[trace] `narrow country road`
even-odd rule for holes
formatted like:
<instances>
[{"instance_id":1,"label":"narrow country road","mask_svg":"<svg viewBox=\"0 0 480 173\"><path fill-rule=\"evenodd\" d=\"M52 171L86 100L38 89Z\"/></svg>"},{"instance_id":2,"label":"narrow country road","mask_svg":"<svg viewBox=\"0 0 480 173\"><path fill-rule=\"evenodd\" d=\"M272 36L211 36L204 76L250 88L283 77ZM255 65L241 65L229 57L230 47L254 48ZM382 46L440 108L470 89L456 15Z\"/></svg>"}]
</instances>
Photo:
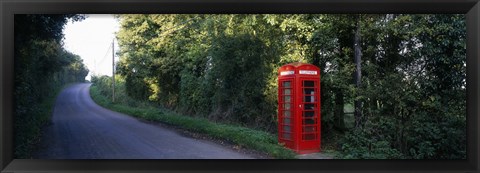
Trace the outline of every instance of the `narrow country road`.
<instances>
[{"instance_id":1,"label":"narrow country road","mask_svg":"<svg viewBox=\"0 0 480 173\"><path fill-rule=\"evenodd\" d=\"M174 131L156 125L145 123L126 115L106 109L97 105L90 97L89 90L91 84L86 83L72 85L62 91L57 98L52 118L52 124L47 127L38 150L34 157L41 159L248 159L253 157L236 151L209 141L189 138L181 135Z\"/></svg>"}]
</instances>

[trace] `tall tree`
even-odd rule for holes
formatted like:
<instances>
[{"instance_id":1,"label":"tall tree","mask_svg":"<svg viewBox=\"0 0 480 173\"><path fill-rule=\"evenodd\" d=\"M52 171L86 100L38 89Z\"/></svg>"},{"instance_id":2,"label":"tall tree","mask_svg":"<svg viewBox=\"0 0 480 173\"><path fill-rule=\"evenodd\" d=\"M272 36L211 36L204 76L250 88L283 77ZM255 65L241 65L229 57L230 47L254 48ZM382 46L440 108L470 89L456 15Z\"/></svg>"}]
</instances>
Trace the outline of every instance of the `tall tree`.
<instances>
[{"instance_id":1,"label":"tall tree","mask_svg":"<svg viewBox=\"0 0 480 173\"><path fill-rule=\"evenodd\" d=\"M355 23L356 28L355 26L354 44L353 42L354 48L354 54L355 70L354 79L356 88L359 89L361 85L361 63L362 63L361 59L362 55L361 46L361 33L360 35L361 27L361 15L357 14L355 18L356 22ZM354 101L354 107L355 127L357 128L361 126L362 110L362 105L361 101L357 98L355 98Z\"/></svg>"}]
</instances>

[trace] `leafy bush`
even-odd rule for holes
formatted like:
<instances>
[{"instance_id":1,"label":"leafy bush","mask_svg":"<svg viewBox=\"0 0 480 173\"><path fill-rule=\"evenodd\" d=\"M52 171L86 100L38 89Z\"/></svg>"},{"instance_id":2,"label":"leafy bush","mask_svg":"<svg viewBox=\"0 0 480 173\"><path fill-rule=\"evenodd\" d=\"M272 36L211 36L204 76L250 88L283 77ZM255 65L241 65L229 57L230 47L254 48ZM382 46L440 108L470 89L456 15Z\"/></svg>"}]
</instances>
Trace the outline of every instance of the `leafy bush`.
<instances>
[{"instance_id":1,"label":"leafy bush","mask_svg":"<svg viewBox=\"0 0 480 173\"><path fill-rule=\"evenodd\" d=\"M345 159L399 159L404 158L403 154L397 150L391 147L391 141L387 141L384 139L376 137L371 131L365 131L356 130L345 134L344 139L340 141L341 145L341 155L338 157Z\"/></svg>"}]
</instances>

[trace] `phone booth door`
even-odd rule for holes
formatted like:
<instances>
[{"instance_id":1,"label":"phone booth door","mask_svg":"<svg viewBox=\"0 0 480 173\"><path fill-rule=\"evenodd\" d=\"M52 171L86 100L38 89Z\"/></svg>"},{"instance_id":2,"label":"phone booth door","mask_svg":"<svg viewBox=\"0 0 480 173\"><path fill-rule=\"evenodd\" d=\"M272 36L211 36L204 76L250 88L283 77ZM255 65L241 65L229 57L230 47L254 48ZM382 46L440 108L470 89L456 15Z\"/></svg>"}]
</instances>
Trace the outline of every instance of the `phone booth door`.
<instances>
[{"instance_id":1,"label":"phone booth door","mask_svg":"<svg viewBox=\"0 0 480 173\"><path fill-rule=\"evenodd\" d=\"M294 82L293 78L281 79L279 83L280 84L279 91L279 104L280 102L279 111L279 137L281 142L285 143L286 146L291 148L295 147L293 142L295 137L293 123L294 123L293 119L295 111L294 110L294 98L295 100L294 93L295 93L294 88Z\"/></svg>"},{"instance_id":2,"label":"phone booth door","mask_svg":"<svg viewBox=\"0 0 480 173\"><path fill-rule=\"evenodd\" d=\"M320 139L320 86L319 79L311 78L300 78L299 86L298 90L300 95L299 102L299 108L297 112L299 116L297 125L299 126L301 130L299 134L299 145L301 149L306 151L310 150L309 152L315 151L319 151Z\"/></svg>"}]
</instances>

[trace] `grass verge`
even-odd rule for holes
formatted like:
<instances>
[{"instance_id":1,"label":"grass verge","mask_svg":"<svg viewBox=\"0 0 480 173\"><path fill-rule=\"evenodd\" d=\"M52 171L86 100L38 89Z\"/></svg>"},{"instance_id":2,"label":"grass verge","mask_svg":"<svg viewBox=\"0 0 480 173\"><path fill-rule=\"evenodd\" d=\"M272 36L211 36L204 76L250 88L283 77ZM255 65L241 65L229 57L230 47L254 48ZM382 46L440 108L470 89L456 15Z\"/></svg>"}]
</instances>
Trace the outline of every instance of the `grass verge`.
<instances>
[{"instance_id":1,"label":"grass verge","mask_svg":"<svg viewBox=\"0 0 480 173\"><path fill-rule=\"evenodd\" d=\"M174 125L186 130L207 135L217 139L226 140L246 148L253 149L262 152L264 152L276 158L283 159L295 159L295 153L292 151L281 146L277 141L276 136L263 131L255 130L243 127L217 123L211 122L206 119L201 118L197 118L181 115L170 111L152 107L132 107L118 103L112 103L110 99L102 95L98 87L93 84L90 89L90 94L93 100L98 104L106 108L142 119L154 122L160 122L172 125Z\"/></svg>"}]
</instances>

